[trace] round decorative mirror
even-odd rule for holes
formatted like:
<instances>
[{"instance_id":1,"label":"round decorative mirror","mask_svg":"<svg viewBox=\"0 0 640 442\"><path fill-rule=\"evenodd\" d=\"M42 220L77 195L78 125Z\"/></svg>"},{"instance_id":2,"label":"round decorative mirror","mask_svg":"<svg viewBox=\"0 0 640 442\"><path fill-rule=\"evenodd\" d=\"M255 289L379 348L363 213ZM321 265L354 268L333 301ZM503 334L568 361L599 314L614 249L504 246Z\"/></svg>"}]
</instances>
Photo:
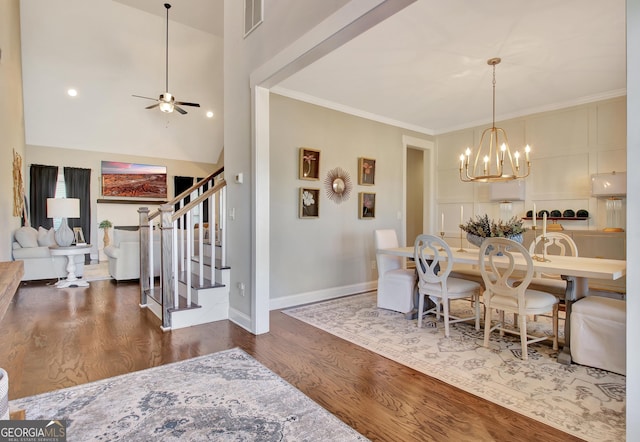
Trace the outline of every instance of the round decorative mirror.
<instances>
[{"instance_id":1,"label":"round decorative mirror","mask_svg":"<svg viewBox=\"0 0 640 442\"><path fill-rule=\"evenodd\" d=\"M329 171L325 179L326 193L329 198L338 204L348 199L352 188L351 179L348 173L340 167L338 167Z\"/></svg>"}]
</instances>

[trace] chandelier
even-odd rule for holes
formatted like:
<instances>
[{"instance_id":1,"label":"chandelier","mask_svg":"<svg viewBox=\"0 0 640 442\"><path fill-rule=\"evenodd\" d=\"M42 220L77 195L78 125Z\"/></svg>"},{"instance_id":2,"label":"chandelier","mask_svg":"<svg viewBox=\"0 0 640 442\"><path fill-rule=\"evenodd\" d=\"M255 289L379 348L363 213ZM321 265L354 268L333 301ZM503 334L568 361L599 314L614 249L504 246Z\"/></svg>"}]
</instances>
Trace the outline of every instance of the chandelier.
<instances>
[{"instance_id":1,"label":"chandelier","mask_svg":"<svg viewBox=\"0 0 640 442\"><path fill-rule=\"evenodd\" d=\"M497 182L508 181L527 177L530 173L529 144L524 149L524 161L522 161L520 152L516 151L512 154L510 150L506 133L503 129L495 127L495 66L501 62L501 58L491 58L486 63L493 67L493 120L492 127L485 129L482 133L480 141L474 153L469 147L460 157L460 164L459 168L460 178L463 182Z\"/></svg>"}]
</instances>

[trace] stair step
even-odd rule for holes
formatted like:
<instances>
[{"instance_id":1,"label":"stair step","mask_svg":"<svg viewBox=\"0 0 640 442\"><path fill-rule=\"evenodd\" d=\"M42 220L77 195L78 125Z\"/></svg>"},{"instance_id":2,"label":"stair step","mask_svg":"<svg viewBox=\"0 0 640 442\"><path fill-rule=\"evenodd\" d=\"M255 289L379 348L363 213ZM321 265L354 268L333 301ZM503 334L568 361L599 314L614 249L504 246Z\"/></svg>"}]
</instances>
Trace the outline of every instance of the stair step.
<instances>
[{"instance_id":1,"label":"stair step","mask_svg":"<svg viewBox=\"0 0 640 442\"><path fill-rule=\"evenodd\" d=\"M183 296L178 296L178 307L170 308L169 311L172 312L184 310L203 308L201 306L193 302L189 306L187 303L187 299ZM145 290L147 297L155 301L158 305L162 304L161 300L157 299L155 295L158 295L158 298L161 292L159 286L155 291L151 290Z\"/></svg>"},{"instance_id":2,"label":"stair step","mask_svg":"<svg viewBox=\"0 0 640 442\"><path fill-rule=\"evenodd\" d=\"M192 272L191 277L191 287L194 289L203 289L220 287L224 287L224 284L219 283L211 280L205 277L201 286L200 279L198 275ZM178 276L178 280L186 285L187 277L187 272L180 272Z\"/></svg>"},{"instance_id":3,"label":"stair step","mask_svg":"<svg viewBox=\"0 0 640 442\"><path fill-rule=\"evenodd\" d=\"M195 309L202 308L201 306L195 303L191 302L191 305L187 305L187 301L185 297L181 296L178 297L179 304L177 308L172 308L168 309L169 312L173 312L185 310Z\"/></svg>"},{"instance_id":4,"label":"stair step","mask_svg":"<svg viewBox=\"0 0 640 442\"><path fill-rule=\"evenodd\" d=\"M224 268L221 264L221 260L216 258L215 261L215 268L220 269L227 269L231 268L228 266L224 266ZM211 261L212 263L211 257L205 255L201 258L203 259L203 264L209 266L211 266ZM198 256L193 256L191 260L195 263L199 263L200 261L200 257Z\"/></svg>"}]
</instances>

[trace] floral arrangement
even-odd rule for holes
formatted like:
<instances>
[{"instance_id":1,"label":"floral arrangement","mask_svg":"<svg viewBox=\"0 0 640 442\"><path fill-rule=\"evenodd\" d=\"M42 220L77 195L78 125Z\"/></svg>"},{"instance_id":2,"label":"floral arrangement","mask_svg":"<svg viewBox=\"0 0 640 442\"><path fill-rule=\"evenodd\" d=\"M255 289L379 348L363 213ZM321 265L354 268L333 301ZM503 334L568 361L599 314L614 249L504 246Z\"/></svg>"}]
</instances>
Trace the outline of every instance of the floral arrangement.
<instances>
[{"instance_id":1,"label":"floral arrangement","mask_svg":"<svg viewBox=\"0 0 640 442\"><path fill-rule=\"evenodd\" d=\"M524 233L523 221L514 216L505 222L502 220L489 220L488 215L482 216L478 215L474 221L471 217L466 224L460 224L459 227L467 233L481 237L508 237Z\"/></svg>"}]
</instances>

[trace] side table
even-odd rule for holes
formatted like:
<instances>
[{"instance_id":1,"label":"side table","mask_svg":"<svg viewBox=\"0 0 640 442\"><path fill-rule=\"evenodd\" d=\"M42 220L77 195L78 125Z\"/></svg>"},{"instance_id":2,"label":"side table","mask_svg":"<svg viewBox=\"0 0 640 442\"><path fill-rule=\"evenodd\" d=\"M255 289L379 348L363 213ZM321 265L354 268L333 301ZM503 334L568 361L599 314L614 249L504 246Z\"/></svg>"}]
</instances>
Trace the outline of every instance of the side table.
<instances>
[{"instance_id":1,"label":"side table","mask_svg":"<svg viewBox=\"0 0 640 442\"><path fill-rule=\"evenodd\" d=\"M66 280L61 280L56 283L56 288L77 287L88 287L89 283L85 280L77 278L75 274L76 267L75 263L74 256L79 255L83 255L89 252L91 245L87 244L86 245L70 246L69 247L53 246L49 247L51 255L56 256L67 256L68 262L66 269L68 273Z\"/></svg>"}]
</instances>

